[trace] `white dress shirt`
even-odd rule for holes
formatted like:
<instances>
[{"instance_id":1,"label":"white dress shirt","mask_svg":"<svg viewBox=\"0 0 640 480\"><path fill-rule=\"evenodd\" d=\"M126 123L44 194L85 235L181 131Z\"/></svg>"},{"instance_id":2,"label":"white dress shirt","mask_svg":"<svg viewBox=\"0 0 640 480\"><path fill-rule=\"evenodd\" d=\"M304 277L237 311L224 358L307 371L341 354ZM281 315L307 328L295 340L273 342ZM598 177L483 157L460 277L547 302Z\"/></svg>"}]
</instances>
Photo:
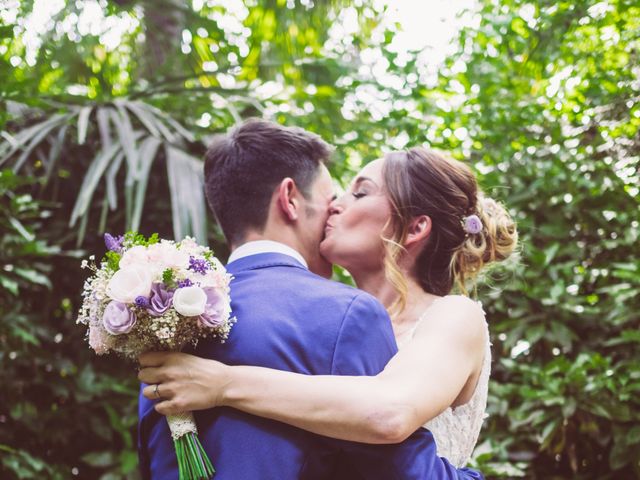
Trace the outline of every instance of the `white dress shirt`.
<instances>
[{"instance_id":1,"label":"white dress shirt","mask_svg":"<svg viewBox=\"0 0 640 480\"><path fill-rule=\"evenodd\" d=\"M306 268L308 268L308 264L300 253L291 247L279 242L268 240L258 240L256 241L251 241L241 245L232 252L228 259L228 263L230 263L241 258L262 253L278 253L290 256L302 264Z\"/></svg>"}]
</instances>

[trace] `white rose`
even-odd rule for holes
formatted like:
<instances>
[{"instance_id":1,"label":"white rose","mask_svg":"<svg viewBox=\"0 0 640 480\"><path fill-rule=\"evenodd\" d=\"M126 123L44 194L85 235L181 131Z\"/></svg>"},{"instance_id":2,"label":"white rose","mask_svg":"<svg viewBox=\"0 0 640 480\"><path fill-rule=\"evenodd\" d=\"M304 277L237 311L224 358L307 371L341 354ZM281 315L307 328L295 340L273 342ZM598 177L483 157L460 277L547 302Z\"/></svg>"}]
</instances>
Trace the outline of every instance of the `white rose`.
<instances>
[{"instance_id":1,"label":"white rose","mask_svg":"<svg viewBox=\"0 0 640 480\"><path fill-rule=\"evenodd\" d=\"M160 243L155 244L151 245L147 248L147 253L150 265L152 265L154 270L154 274L159 275L164 270L171 267L170 263L168 259L169 254L167 245Z\"/></svg>"},{"instance_id":2,"label":"white rose","mask_svg":"<svg viewBox=\"0 0 640 480\"><path fill-rule=\"evenodd\" d=\"M218 271L219 272L226 272L226 268L224 266L217 257L211 257L211 259L210 259L213 264L214 270Z\"/></svg>"},{"instance_id":3,"label":"white rose","mask_svg":"<svg viewBox=\"0 0 640 480\"><path fill-rule=\"evenodd\" d=\"M173 248L172 250L168 251L165 260L168 266L174 268L187 268L189 264L189 254Z\"/></svg>"},{"instance_id":4,"label":"white rose","mask_svg":"<svg viewBox=\"0 0 640 480\"><path fill-rule=\"evenodd\" d=\"M197 286L190 286L177 289L174 294L173 299L173 306L178 313L184 316L190 317L202 315L204 313L207 299L207 297L203 289Z\"/></svg>"},{"instance_id":5,"label":"white rose","mask_svg":"<svg viewBox=\"0 0 640 480\"><path fill-rule=\"evenodd\" d=\"M133 264L120 269L113 276L110 280L107 286L107 295L114 300L123 303L133 303L138 295L146 297L150 295L152 283L152 278L148 269L140 265Z\"/></svg>"},{"instance_id":6,"label":"white rose","mask_svg":"<svg viewBox=\"0 0 640 480\"><path fill-rule=\"evenodd\" d=\"M190 272L192 279L190 280L199 282L200 286L204 288L205 287L217 287L216 281L215 272L209 270L206 274L202 274Z\"/></svg>"},{"instance_id":7,"label":"white rose","mask_svg":"<svg viewBox=\"0 0 640 480\"><path fill-rule=\"evenodd\" d=\"M165 268L188 268L189 256L186 252L179 251L176 245L168 242L160 242L160 243L152 245L148 247L148 253L150 261L154 263L160 264Z\"/></svg>"},{"instance_id":8,"label":"white rose","mask_svg":"<svg viewBox=\"0 0 640 480\"><path fill-rule=\"evenodd\" d=\"M204 275L199 275L197 279L202 287L211 287L223 290L225 290L229 283L229 278L225 271L214 270L210 270Z\"/></svg>"},{"instance_id":9,"label":"white rose","mask_svg":"<svg viewBox=\"0 0 640 480\"><path fill-rule=\"evenodd\" d=\"M180 249L190 253L200 250L200 247L192 237L186 236L180 243Z\"/></svg>"},{"instance_id":10,"label":"white rose","mask_svg":"<svg viewBox=\"0 0 640 480\"><path fill-rule=\"evenodd\" d=\"M162 262L165 255L165 246L161 243L157 243L151 245L147 247L146 251L148 258L150 262L158 263Z\"/></svg>"},{"instance_id":11,"label":"white rose","mask_svg":"<svg viewBox=\"0 0 640 480\"><path fill-rule=\"evenodd\" d=\"M135 245L129 249L124 252L119 262L119 266L122 270L122 268L137 264L139 265L148 263L148 257L147 248L143 246L139 245Z\"/></svg>"}]
</instances>

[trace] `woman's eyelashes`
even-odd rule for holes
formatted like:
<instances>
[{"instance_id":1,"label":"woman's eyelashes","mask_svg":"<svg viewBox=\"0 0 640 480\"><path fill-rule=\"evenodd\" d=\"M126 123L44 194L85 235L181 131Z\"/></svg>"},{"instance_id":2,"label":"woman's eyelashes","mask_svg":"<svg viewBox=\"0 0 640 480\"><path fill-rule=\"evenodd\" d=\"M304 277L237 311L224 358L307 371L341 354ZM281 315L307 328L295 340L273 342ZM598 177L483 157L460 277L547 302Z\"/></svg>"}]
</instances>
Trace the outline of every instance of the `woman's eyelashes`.
<instances>
[{"instance_id":1,"label":"woman's eyelashes","mask_svg":"<svg viewBox=\"0 0 640 480\"><path fill-rule=\"evenodd\" d=\"M365 192L357 191L352 193L352 196L357 199L361 198L367 195L367 193Z\"/></svg>"}]
</instances>

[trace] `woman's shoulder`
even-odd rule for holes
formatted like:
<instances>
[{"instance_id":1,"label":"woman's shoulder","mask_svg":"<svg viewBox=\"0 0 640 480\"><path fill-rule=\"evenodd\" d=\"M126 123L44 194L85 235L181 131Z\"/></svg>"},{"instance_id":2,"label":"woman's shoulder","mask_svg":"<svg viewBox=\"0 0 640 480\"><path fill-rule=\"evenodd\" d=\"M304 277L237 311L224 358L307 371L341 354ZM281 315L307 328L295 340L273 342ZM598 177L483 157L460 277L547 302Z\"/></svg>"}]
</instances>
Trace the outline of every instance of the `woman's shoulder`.
<instances>
[{"instance_id":1,"label":"woman's shoulder","mask_svg":"<svg viewBox=\"0 0 640 480\"><path fill-rule=\"evenodd\" d=\"M448 295L435 299L425 311L417 326L417 330L434 328L441 329L445 329L451 332L455 332L462 336L469 337L485 337L487 333L487 325L484 312L481 303L463 295Z\"/></svg>"},{"instance_id":2,"label":"woman's shoulder","mask_svg":"<svg viewBox=\"0 0 640 480\"><path fill-rule=\"evenodd\" d=\"M428 315L434 311L447 311L452 314L459 313L465 316L470 316L474 318L478 318L484 320L485 314L481 302L464 295L452 294L436 298L425 312L425 315Z\"/></svg>"}]
</instances>

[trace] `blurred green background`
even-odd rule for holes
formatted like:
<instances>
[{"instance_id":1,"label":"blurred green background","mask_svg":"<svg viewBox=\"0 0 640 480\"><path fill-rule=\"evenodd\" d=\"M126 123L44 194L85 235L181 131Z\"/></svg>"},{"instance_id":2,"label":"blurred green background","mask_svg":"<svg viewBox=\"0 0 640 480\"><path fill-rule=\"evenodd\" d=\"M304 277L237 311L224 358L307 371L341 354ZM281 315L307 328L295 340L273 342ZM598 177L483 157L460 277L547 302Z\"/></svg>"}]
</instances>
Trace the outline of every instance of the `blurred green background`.
<instances>
[{"instance_id":1,"label":"blurred green background","mask_svg":"<svg viewBox=\"0 0 640 480\"><path fill-rule=\"evenodd\" d=\"M75 318L86 271L80 270L80 257L103 255L102 231L118 233L130 228L171 238L191 234L210 244L222 259L229 253L216 226L208 220L202 190L202 155L211 136L252 115L313 130L338 147L331 173L344 185L363 164L387 151L424 143L471 164L487 193L505 202L518 222L522 240L520 259L482 284L479 290L491 326L494 360L487 417L473 461L489 478L574 479L640 479L640 275L638 242L640 213L640 5L630 0L519 1L477 0L471 6L449 52L396 48L402 25L384 20L389 13L380 1L247 0L243 2L158 0L3 1L0 14L0 478L137 479L135 445L137 383L131 365L113 358L97 358L87 347ZM49 13L34 20L46 3Z\"/></svg>"}]
</instances>

